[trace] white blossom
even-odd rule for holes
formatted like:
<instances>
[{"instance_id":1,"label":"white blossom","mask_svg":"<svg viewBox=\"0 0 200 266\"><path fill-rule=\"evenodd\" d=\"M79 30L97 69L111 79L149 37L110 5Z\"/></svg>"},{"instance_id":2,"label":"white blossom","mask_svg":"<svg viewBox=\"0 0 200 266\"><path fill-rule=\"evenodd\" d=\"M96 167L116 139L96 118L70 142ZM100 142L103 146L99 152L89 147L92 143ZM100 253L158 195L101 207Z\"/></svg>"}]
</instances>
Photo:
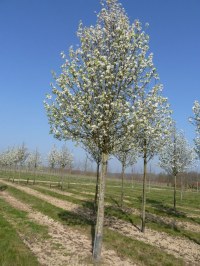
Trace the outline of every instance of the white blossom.
<instances>
[{"instance_id":1,"label":"white blossom","mask_svg":"<svg viewBox=\"0 0 200 266\"><path fill-rule=\"evenodd\" d=\"M194 141L195 143L195 150L199 158L200 158L200 104L197 100L196 102L195 100L194 105L192 109L193 109L194 117L192 118L190 118L190 122L192 122L194 124L196 133L196 137Z\"/></svg>"},{"instance_id":2,"label":"white blossom","mask_svg":"<svg viewBox=\"0 0 200 266\"><path fill-rule=\"evenodd\" d=\"M175 176L179 173L185 171L195 163L196 157L194 150L194 148L190 146L188 142L184 136L182 132L176 132L178 131L174 128L172 132L171 137L168 141L160 154L159 158L160 162L160 167L164 169L168 174Z\"/></svg>"},{"instance_id":3,"label":"white blossom","mask_svg":"<svg viewBox=\"0 0 200 266\"><path fill-rule=\"evenodd\" d=\"M26 161L28 168L31 169L35 170L39 168L39 167L42 163L41 155L40 154L37 149L35 151L30 153Z\"/></svg>"}]
</instances>

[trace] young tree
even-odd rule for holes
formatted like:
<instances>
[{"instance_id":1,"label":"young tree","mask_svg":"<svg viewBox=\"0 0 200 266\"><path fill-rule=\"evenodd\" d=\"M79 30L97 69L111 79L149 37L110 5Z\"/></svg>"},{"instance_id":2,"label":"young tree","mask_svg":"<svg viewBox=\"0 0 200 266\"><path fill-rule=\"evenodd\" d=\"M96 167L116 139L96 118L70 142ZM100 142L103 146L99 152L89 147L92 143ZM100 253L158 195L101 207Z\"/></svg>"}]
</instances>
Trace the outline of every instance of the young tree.
<instances>
[{"instance_id":1,"label":"young tree","mask_svg":"<svg viewBox=\"0 0 200 266\"><path fill-rule=\"evenodd\" d=\"M162 96L162 87L158 84L153 87L149 92L143 93L140 95L140 99L137 101L136 108L136 115L135 117L137 125L135 140L137 144L139 152L143 159L143 181L142 204L142 224L141 231L144 232L145 230L145 219L146 197L146 191L147 169L147 163L156 155L157 155L162 148L166 143L170 133L171 121L171 112L167 99Z\"/></svg>"},{"instance_id":2,"label":"young tree","mask_svg":"<svg viewBox=\"0 0 200 266\"><path fill-rule=\"evenodd\" d=\"M124 179L125 171L127 167L132 165L136 163L138 158L138 153L136 148L133 148L129 141L126 140L121 146L118 150L114 155L120 162L122 166L121 175L121 179L122 183L121 188L121 207L123 207L124 195Z\"/></svg>"},{"instance_id":3,"label":"young tree","mask_svg":"<svg viewBox=\"0 0 200 266\"><path fill-rule=\"evenodd\" d=\"M28 150L24 143L22 145L17 148L15 152L16 152L16 158L18 165L19 163L20 168L22 167L28 156L29 155Z\"/></svg>"},{"instance_id":4,"label":"young tree","mask_svg":"<svg viewBox=\"0 0 200 266\"><path fill-rule=\"evenodd\" d=\"M192 118L190 118L190 120L195 126L196 135L196 139L194 140L195 144L195 150L200 160L200 104L197 100L196 102L195 100L193 108L191 109L193 109L194 117Z\"/></svg>"},{"instance_id":5,"label":"young tree","mask_svg":"<svg viewBox=\"0 0 200 266\"><path fill-rule=\"evenodd\" d=\"M133 133L134 129L133 119L134 115L134 104L137 99L137 93L144 90L153 78L157 78L156 70L153 64L153 55L148 53L149 48L148 44L149 40L149 36L145 34L138 19L131 25L124 10L117 0L106 0L102 2L102 8L100 12L97 16L97 25L85 28L80 22L78 33L80 41L80 47L75 50L70 47L69 56L69 61L63 52L62 56L65 60L62 66L62 72L57 78L55 75L56 85L52 87L52 95L46 95L49 100L45 104L51 128L51 132L56 138L66 140L71 139L80 143L91 142L97 146L101 153L101 173L99 185L99 191L98 208L93 251L93 257L97 262L100 258L103 234L104 209L105 180L107 172L107 164L109 155L113 153L118 145Z\"/></svg>"},{"instance_id":6,"label":"young tree","mask_svg":"<svg viewBox=\"0 0 200 266\"><path fill-rule=\"evenodd\" d=\"M176 212L176 189L177 175L182 172L183 172L194 164L196 158L194 150L194 148L190 146L183 134L182 132L178 132L175 127L174 127L171 134L171 137L164 148L161 152L159 156L160 163L160 167L164 169L167 173L174 177L174 209Z\"/></svg>"},{"instance_id":7,"label":"young tree","mask_svg":"<svg viewBox=\"0 0 200 266\"><path fill-rule=\"evenodd\" d=\"M36 172L41 164L42 164L41 156L37 149L35 151L30 153L26 161L28 166L29 171L30 169L34 171L34 183L35 185L36 173Z\"/></svg>"},{"instance_id":8,"label":"young tree","mask_svg":"<svg viewBox=\"0 0 200 266\"><path fill-rule=\"evenodd\" d=\"M63 172L65 168L69 169L70 171L72 167L73 157L71 153L70 153L67 147L67 146L64 145L61 149L61 150L58 154L58 164L62 170L61 187L62 190L63 188L63 174L64 174ZM69 187L69 177L68 179L68 189Z\"/></svg>"},{"instance_id":9,"label":"young tree","mask_svg":"<svg viewBox=\"0 0 200 266\"><path fill-rule=\"evenodd\" d=\"M41 156L41 155L37 149L33 152L31 153L30 154L27 160L31 168L34 169L35 172L42 163Z\"/></svg>"},{"instance_id":10,"label":"young tree","mask_svg":"<svg viewBox=\"0 0 200 266\"><path fill-rule=\"evenodd\" d=\"M11 148L9 148L1 153L0 160L1 162L1 166L5 167L9 167L9 168L13 166L16 166L18 162L18 155L17 150L13 147Z\"/></svg>"},{"instance_id":11,"label":"young tree","mask_svg":"<svg viewBox=\"0 0 200 266\"><path fill-rule=\"evenodd\" d=\"M54 145L48 155L48 165L50 166L51 170L55 169L55 168L58 164L59 158L59 154L58 150L57 150L55 145Z\"/></svg>"}]
</instances>

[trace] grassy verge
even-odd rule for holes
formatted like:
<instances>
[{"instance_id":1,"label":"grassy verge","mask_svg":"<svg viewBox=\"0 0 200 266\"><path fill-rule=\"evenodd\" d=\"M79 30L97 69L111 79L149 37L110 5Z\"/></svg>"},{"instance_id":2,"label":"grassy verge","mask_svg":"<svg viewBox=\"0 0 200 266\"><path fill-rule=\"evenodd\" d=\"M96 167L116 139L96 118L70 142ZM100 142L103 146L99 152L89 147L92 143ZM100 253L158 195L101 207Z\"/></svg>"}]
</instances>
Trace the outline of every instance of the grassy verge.
<instances>
[{"instance_id":1,"label":"grassy verge","mask_svg":"<svg viewBox=\"0 0 200 266\"><path fill-rule=\"evenodd\" d=\"M22 225L19 220L23 219L25 217L25 213L16 211L16 210L12 208L3 201L0 198L0 240L1 238L0 245L0 265L5 266L13 266L11 265L20 266L27 266L27 262L29 266L38 266L39 264L36 258L31 252L25 245L18 235L15 228L5 219L3 215L5 212L10 213L6 215L15 219L18 218L19 226L20 228ZM30 223L29 226L33 227Z\"/></svg>"}]
</instances>

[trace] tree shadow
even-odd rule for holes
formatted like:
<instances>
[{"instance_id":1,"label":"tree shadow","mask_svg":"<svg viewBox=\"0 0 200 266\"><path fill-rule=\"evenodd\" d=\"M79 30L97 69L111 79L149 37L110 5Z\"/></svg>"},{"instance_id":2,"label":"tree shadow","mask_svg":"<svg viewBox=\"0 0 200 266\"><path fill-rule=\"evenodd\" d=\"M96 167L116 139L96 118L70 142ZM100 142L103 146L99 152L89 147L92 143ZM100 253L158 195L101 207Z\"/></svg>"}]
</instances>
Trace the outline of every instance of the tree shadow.
<instances>
[{"instance_id":1,"label":"tree shadow","mask_svg":"<svg viewBox=\"0 0 200 266\"><path fill-rule=\"evenodd\" d=\"M74 212L67 211L63 211L59 213L58 212L58 217L68 225L71 226L75 227L78 226L83 228L88 226L90 227L91 239L91 252L93 247L95 234L95 228L96 220L93 214L92 214L93 212L90 213L81 207L74 210ZM88 206L88 204L85 205Z\"/></svg>"},{"instance_id":2,"label":"tree shadow","mask_svg":"<svg viewBox=\"0 0 200 266\"><path fill-rule=\"evenodd\" d=\"M111 201L112 202L118 207L120 208L120 205L118 201L111 196L109 196L109 197Z\"/></svg>"},{"instance_id":3,"label":"tree shadow","mask_svg":"<svg viewBox=\"0 0 200 266\"><path fill-rule=\"evenodd\" d=\"M190 240L198 244L199 246L200 244L200 240L199 235L192 236L188 233L186 232L185 231L183 235Z\"/></svg>"},{"instance_id":4,"label":"tree shadow","mask_svg":"<svg viewBox=\"0 0 200 266\"><path fill-rule=\"evenodd\" d=\"M187 218L189 219L193 222L200 224L200 218L190 217Z\"/></svg>"},{"instance_id":5,"label":"tree shadow","mask_svg":"<svg viewBox=\"0 0 200 266\"><path fill-rule=\"evenodd\" d=\"M157 212L161 214L164 213L168 215L172 216L176 218L185 218L187 217L185 213L183 212L168 206L159 201L150 199L146 199L147 204L149 204L154 208L155 208Z\"/></svg>"},{"instance_id":6,"label":"tree shadow","mask_svg":"<svg viewBox=\"0 0 200 266\"><path fill-rule=\"evenodd\" d=\"M0 185L0 191L3 191L7 189L9 187L6 185Z\"/></svg>"},{"instance_id":7,"label":"tree shadow","mask_svg":"<svg viewBox=\"0 0 200 266\"><path fill-rule=\"evenodd\" d=\"M134 218L130 216L132 215L131 209L119 207L117 206L106 206L105 209L105 214L109 221L111 226L112 222L112 217L116 217L116 218L124 220L131 223L134 227L140 231L140 228L133 219Z\"/></svg>"},{"instance_id":8,"label":"tree shadow","mask_svg":"<svg viewBox=\"0 0 200 266\"><path fill-rule=\"evenodd\" d=\"M180 232L180 229L177 227L176 222L175 220L170 222L168 222L158 216L152 214L146 211L146 220L147 224L149 222L154 223L160 225L165 228L168 229L170 229L177 232Z\"/></svg>"}]
</instances>

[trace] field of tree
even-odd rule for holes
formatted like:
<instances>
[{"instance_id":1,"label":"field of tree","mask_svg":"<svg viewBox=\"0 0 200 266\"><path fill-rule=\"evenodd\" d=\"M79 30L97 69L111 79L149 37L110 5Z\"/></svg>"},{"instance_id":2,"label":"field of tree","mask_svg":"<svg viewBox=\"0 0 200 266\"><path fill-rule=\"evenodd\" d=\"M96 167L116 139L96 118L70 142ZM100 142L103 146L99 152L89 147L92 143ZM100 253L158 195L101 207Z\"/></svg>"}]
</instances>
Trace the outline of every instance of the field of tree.
<instances>
[{"instance_id":1,"label":"field of tree","mask_svg":"<svg viewBox=\"0 0 200 266\"><path fill-rule=\"evenodd\" d=\"M2 227L1 236L4 240L1 244L0 265L27 265L27 261L32 265L93 265L91 258L95 224L94 201L96 178L92 177L71 175L64 177L63 188L60 187L60 176L44 174L36 175L29 173L21 173L19 178L19 173L1 171L0 185L1 189L0 195L1 207L0 222ZM104 233L103 256L102 265L198 265L200 258L200 200L199 193L195 190L187 189L184 193L182 200L180 190L177 191L177 209L175 213L173 206L173 189L166 186L151 186L147 192L146 207L146 226L145 233L140 232L141 227L142 183L136 182L124 181L124 198L123 207L121 207L121 179L108 179L106 183Z\"/></svg>"},{"instance_id":2,"label":"field of tree","mask_svg":"<svg viewBox=\"0 0 200 266\"><path fill-rule=\"evenodd\" d=\"M20 146L11 146L0 152L0 240L0 266L46 265L50 266L69 265L150 265L154 266L167 265L200 265L200 213L199 174L194 172L200 158L200 100L193 101L193 115L187 118L193 126L195 133L193 145L187 140L184 132L180 129L172 116L173 111L163 89L150 47L150 36L146 33L148 22L144 25L137 19L132 22L121 4L116 0L100 0L101 8L94 26L86 26L80 21L77 32L78 44L70 47L68 53L61 52L62 64L57 75L53 71L53 83L43 102L48 120L50 131L54 138L66 143L59 149L54 145L49 153L42 159L38 149L31 153L24 143ZM67 146L67 140L85 150L87 158L95 163L97 172L90 175L82 175L75 175L74 157ZM160 168L164 171L166 179L162 179L162 185L152 182L160 179L155 175L150 177L148 171L151 160L155 157ZM108 169L110 159L116 157L121 168L120 178L109 178ZM142 173L139 179L130 174L126 175L127 168L135 166L137 162L141 163ZM199 95L193 95L194 99Z\"/></svg>"}]
</instances>

